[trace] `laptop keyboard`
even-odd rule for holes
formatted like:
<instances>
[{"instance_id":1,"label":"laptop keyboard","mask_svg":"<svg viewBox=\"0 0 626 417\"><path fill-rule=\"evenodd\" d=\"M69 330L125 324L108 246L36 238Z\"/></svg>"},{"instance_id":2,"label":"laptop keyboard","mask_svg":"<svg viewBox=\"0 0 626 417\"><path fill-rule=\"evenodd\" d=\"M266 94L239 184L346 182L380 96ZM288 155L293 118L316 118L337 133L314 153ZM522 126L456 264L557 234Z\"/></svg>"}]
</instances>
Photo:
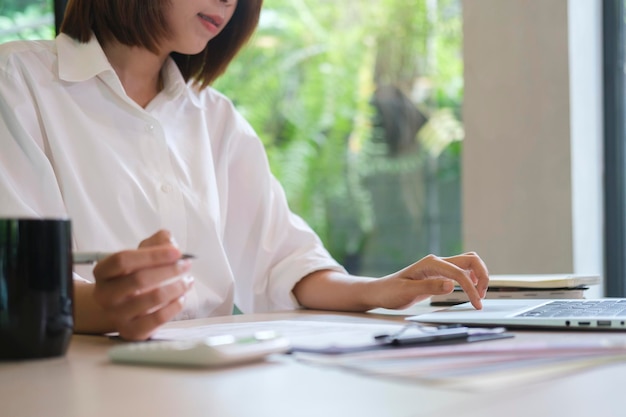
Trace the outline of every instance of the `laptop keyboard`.
<instances>
[{"instance_id":1,"label":"laptop keyboard","mask_svg":"<svg viewBox=\"0 0 626 417\"><path fill-rule=\"evenodd\" d=\"M552 301L523 313L516 315L516 317L626 317L626 299L618 299L614 300L564 300Z\"/></svg>"}]
</instances>

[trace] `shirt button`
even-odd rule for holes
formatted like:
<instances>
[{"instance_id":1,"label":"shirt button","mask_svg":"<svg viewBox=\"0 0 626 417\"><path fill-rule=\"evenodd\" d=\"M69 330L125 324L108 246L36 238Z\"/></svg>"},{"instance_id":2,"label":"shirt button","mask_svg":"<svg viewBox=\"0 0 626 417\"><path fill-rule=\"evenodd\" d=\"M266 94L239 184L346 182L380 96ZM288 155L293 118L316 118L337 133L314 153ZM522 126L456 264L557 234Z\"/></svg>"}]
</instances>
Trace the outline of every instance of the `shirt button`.
<instances>
[{"instance_id":1,"label":"shirt button","mask_svg":"<svg viewBox=\"0 0 626 417\"><path fill-rule=\"evenodd\" d=\"M173 189L173 187L169 184L165 183L167 184L162 184L161 189L162 192L166 193L170 193Z\"/></svg>"},{"instance_id":2,"label":"shirt button","mask_svg":"<svg viewBox=\"0 0 626 417\"><path fill-rule=\"evenodd\" d=\"M152 124L146 124L145 129L147 132L152 133L154 130L154 125Z\"/></svg>"}]
</instances>

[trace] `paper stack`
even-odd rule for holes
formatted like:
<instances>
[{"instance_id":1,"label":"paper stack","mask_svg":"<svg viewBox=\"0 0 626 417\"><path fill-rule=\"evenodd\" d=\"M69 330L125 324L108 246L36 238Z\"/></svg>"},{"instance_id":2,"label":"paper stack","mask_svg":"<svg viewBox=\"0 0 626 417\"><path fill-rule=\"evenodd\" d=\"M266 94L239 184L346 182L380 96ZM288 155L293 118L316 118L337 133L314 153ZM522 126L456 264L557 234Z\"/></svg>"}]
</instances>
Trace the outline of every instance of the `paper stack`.
<instances>
[{"instance_id":1,"label":"paper stack","mask_svg":"<svg viewBox=\"0 0 626 417\"><path fill-rule=\"evenodd\" d=\"M600 276L596 275L556 274L538 275L491 275L486 298L491 299L583 299L585 290L590 286L599 284L601 280ZM431 298L431 305L440 306L460 304L468 301L467 297L460 287L446 295L436 295Z\"/></svg>"}]
</instances>

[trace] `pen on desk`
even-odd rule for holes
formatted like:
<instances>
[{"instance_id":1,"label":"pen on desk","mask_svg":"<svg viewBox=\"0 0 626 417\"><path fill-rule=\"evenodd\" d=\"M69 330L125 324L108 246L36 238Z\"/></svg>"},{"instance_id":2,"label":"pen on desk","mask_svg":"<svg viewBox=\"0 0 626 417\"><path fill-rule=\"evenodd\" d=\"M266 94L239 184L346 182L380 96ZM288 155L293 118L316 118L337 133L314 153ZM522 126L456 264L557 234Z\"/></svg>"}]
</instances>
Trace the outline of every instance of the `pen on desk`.
<instances>
[{"instance_id":1,"label":"pen on desk","mask_svg":"<svg viewBox=\"0 0 626 417\"><path fill-rule=\"evenodd\" d=\"M73 264L91 264L96 263L101 260L113 254L108 252L73 252ZM181 259L194 259L195 257L193 254L182 254Z\"/></svg>"}]
</instances>

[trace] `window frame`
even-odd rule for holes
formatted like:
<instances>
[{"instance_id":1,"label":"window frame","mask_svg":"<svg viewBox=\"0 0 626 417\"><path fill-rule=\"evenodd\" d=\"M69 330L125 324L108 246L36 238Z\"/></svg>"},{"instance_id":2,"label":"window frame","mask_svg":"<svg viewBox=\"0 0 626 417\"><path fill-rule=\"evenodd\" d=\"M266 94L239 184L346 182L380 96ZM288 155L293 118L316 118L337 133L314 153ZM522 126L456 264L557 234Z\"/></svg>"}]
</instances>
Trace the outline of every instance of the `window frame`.
<instances>
[{"instance_id":1,"label":"window frame","mask_svg":"<svg viewBox=\"0 0 626 417\"><path fill-rule=\"evenodd\" d=\"M612 297L626 297L626 109L625 38L625 0L603 1L603 31L604 117L604 160L605 164L604 185L605 219L605 295Z\"/></svg>"}]
</instances>

